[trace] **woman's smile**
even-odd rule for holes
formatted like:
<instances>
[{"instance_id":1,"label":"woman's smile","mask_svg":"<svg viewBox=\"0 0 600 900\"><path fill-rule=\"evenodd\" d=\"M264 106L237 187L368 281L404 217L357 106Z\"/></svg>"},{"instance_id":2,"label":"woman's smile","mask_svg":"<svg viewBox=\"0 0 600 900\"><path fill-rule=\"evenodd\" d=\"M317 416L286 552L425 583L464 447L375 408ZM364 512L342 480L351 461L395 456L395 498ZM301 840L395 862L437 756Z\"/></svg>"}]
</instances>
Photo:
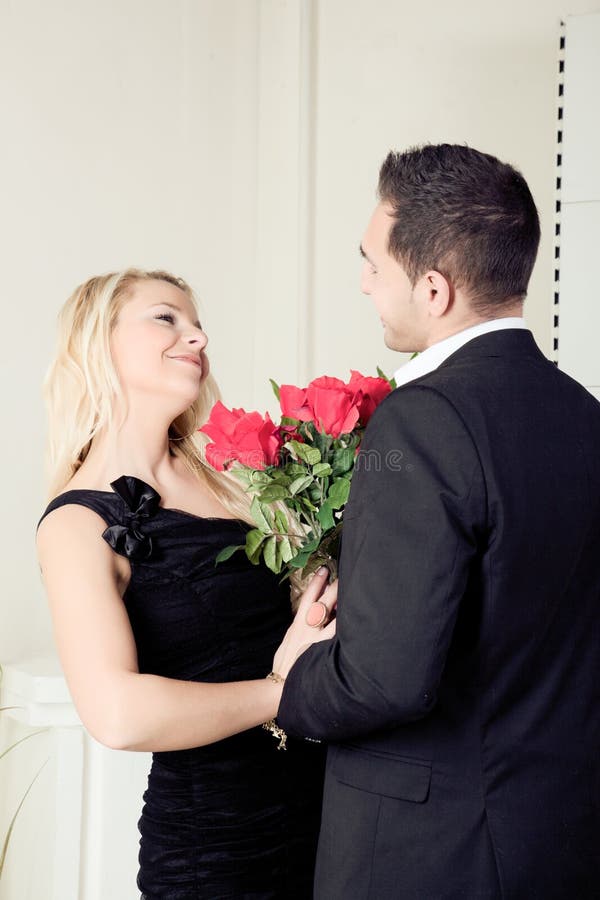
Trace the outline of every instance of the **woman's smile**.
<instances>
[{"instance_id":1,"label":"woman's smile","mask_svg":"<svg viewBox=\"0 0 600 900\"><path fill-rule=\"evenodd\" d=\"M169 356L168 358L178 361L191 364L198 368L201 370L203 369L201 357L189 354L183 354L181 355L177 355Z\"/></svg>"}]
</instances>

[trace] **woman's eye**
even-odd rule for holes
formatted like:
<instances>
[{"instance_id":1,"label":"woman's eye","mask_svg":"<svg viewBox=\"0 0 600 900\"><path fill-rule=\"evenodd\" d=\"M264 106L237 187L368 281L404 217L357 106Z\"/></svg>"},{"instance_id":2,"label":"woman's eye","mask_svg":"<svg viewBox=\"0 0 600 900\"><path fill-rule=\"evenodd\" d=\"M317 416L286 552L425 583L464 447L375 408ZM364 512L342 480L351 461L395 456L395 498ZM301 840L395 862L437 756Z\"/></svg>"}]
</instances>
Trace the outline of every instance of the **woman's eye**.
<instances>
[{"instance_id":1,"label":"woman's eye","mask_svg":"<svg viewBox=\"0 0 600 900\"><path fill-rule=\"evenodd\" d=\"M175 324L175 316L171 313L159 313L153 318L166 321L171 324Z\"/></svg>"}]
</instances>

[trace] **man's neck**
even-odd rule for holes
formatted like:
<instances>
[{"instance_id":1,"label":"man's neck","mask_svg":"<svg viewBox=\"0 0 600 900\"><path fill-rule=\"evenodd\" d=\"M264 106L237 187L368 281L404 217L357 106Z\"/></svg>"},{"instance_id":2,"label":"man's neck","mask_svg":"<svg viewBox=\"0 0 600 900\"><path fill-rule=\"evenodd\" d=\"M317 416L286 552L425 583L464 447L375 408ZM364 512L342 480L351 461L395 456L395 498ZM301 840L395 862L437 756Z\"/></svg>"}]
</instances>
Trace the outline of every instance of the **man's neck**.
<instances>
[{"instance_id":1,"label":"man's neck","mask_svg":"<svg viewBox=\"0 0 600 900\"><path fill-rule=\"evenodd\" d=\"M511 318L523 318L523 303L521 302L499 308L496 314L485 314L481 315L474 312L455 321L441 319L436 321L436 326L426 338L426 342L422 349L424 350L446 339L462 332L472 327L500 319Z\"/></svg>"},{"instance_id":2,"label":"man's neck","mask_svg":"<svg viewBox=\"0 0 600 900\"><path fill-rule=\"evenodd\" d=\"M475 324L471 324L459 330L455 330L425 348L413 359L406 363L393 374L398 386L405 384L434 370L446 359L472 340L490 332L509 329L527 329L526 323L520 315L512 316L505 315L492 318L480 318Z\"/></svg>"}]
</instances>

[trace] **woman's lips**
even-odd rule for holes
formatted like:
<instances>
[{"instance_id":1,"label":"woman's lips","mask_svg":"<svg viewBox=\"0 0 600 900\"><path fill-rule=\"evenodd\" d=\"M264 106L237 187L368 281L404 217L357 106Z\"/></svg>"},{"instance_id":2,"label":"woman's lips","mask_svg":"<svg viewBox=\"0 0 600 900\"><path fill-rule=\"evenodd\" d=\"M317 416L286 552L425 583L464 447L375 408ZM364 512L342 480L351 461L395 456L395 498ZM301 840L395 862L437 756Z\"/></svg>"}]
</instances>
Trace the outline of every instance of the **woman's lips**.
<instances>
[{"instance_id":1,"label":"woman's lips","mask_svg":"<svg viewBox=\"0 0 600 900\"><path fill-rule=\"evenodd\" d=\"M185 355L171 356L170 358L173 359L189 363L201 369L202 369L202 362L200 358L195 356Z\"/></svg>"}]
</instances>

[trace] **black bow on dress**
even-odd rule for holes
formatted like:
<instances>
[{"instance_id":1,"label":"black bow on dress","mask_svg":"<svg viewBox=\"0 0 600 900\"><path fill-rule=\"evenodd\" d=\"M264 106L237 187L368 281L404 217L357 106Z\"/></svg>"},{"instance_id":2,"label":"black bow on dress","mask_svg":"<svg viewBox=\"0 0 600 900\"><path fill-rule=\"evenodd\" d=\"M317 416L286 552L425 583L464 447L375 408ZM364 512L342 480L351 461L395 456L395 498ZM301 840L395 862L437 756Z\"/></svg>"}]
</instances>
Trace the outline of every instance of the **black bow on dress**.
<instances>
[{"instance_id":1,"label":"black bow on dress","mask_svg":"<svg viewBox=\"0 0 600 900\"><path fill-rule=\"evenodd\" d=\"M155 515L159 507L161 497L153 488L134 476L122 476L110 484L114 492L120 496L126 506L125 515L125 523L112 525L106 528L102 536L116 552L132 560L144 560L150 558L153 548L152 538L144 534L140 527L140 521Z\"/></svg>"}]
</instances>

